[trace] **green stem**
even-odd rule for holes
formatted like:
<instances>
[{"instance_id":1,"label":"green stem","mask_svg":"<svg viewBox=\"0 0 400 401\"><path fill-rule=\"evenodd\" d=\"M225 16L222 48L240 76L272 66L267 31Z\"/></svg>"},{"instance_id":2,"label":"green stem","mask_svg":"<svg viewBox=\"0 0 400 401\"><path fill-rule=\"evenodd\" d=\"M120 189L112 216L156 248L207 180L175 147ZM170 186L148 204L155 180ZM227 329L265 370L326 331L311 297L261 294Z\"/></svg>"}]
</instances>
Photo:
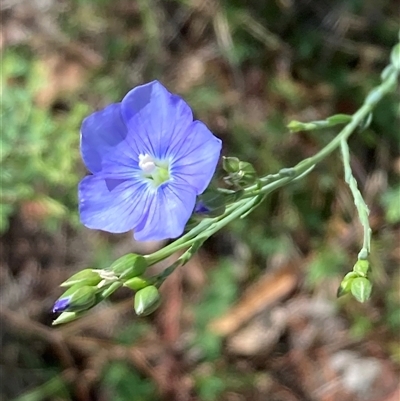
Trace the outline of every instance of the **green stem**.
<instances>
[{"instance_id":1,"label":"green stem","mask_svg":"<svg viewBox=\"0 0 400 401\"><path fill-rule=\"evenodd\" d=\"M346 140L342 140L341 145L341 150L343 161L345 176L345 180L349 187L353 196L355 206L356 206L361 224L362 224L364 232L363 246L359 254L358 259L367 259L370 252L371 234L372 231L369 225L369 209L364 200L361 193L358 188L357 182L352 173L350 162L350 152L349 147Z\"/></svg>"},{"instance_id":2,"label":"green stem","mask_svg":"<svg viewBox=\"0 0 400 401\"><path fill-rule=\"evenodd\" d=\"M393 90L396 86L399 70L395 68L391 68L386 73L384 78L381 83L370 92L361 108L351 117L351 121L345 126L333 140L313 156L302 161L292 168L281 170L278 174L270 175L261 178L259 183L253 185L245 189L243 198L227 206L225 213L223 215L213 218L206 218L195 227L176 241L146 257L150 265L164 259L179 250L190 247L197 239L202 238L204 241L227 224L244 214L256 205L259 200L258 196L268 194L273 191L310 172L314 166L323 160L341 145L357 129L373 110L377 103L387 94ZM369 233L364 240L364 245L369 251Z\"/></svg>"}]
</instances>

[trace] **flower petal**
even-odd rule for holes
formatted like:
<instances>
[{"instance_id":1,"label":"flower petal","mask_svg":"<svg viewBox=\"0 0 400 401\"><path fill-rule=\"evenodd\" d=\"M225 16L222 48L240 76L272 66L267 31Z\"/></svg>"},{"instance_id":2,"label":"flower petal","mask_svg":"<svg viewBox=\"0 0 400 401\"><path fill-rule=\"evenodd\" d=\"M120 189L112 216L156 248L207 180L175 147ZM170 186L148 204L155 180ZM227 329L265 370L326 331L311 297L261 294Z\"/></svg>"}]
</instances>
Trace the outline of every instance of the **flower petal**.
<instances>
[{"instance_id":1,"label":"flower petal","mask_svg":"<svg viewBox=\"0 0 400 401\"><path fill-rule=\"evenodd\" d=\"M221 140L214 136L202 122L198 121L194 121L190 126L181 142L182 144L180 149L176 148L171 156L172 160L171 165L171 176L178 177L184 180L195 189L197 195L201 194L208 186L214 174L220 155L222 145Z\"/></svg>"},{"instance_id":2,"label":"flower petal","mask_svg":"<svg viewBox=\"0 0 400 401\"><path fill-rule=\"evenodd\" d=\"M156 240L179 237L183 233L184 228L192 213L195 205L196 195L193 189L182 182L171 182L161 186L157 190L156 195L149 203L149 207L143 220L134 230L134 238L139 241Z\"/></svg>"},{"instance_id":3,"label":"flower petal","mask_svg":"<svg viewBox=\"0 0 400 401\"><path fill-rule=\"evenodd\" d=\"M70 297L65 297L67 298L58 299L55 303L52 310L54 312L52 313L57 313L65 311L70 305Z\"/></svg>"},{"instance_id":4,"label":"flower petal","mask_svg":"<svg viewBox=\"0 0 400 401\"><path fill-rule=\"evenodd\" d=\"M149 201L152 197L152 190L146 181L130 179L117 179L105 178L99 175L92 175L84 178L79 185L79 203L80 219L85 226L92 229L97 229L115 233L122 233L131 230L140 223L149 207Z\"/></svg>"},{"instance_id":5,"label":"flower petal","mask_svg":"<svg viewBox=\"0 0 400 401\"><path fill-rule=\"evenodd\" d=\"M132 148L135 148L138 153L147 154L159 159L165 159L168 150L170 146L175 147L174 143L181 140L181 132L185 130L193 121L192 111L186 102L178 96L171 94L159 81L154 81L133 89L122 99L121 112L124 120L129 130L129 134L127 138Z\"/></svg>"},{"instance_id":6,"label":"flower petal","mask_svg":"<svg viewBox=\"0 0 400 401\"><path fill-rule=\"evenodd\" d=\"M95 112L83 120L81 130L81 149L82 157L87 168L93 173L101 171L102 158L119 143L125 139L128 131L121 115L121 103L116 103L108 106L102 110Z\"/></svg>"}]
</instances>

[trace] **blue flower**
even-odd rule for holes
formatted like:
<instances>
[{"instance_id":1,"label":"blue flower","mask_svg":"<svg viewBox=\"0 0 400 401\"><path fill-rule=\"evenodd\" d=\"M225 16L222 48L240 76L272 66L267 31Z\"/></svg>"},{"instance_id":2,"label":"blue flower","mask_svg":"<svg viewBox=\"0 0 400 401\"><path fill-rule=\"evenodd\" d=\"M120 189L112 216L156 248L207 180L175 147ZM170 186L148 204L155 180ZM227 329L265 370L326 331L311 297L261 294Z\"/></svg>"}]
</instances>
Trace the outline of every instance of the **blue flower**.
<instances>
[{"instance_id":1,"label":"blue flower","mask_svg":"<svg viewBox=\"0 0 400 401\"><path fill-rule=\"evenodd\" d=\"M134 230L135 239L143 241L180 237L195 207L196 197L207 188L215 171L221 149L221 141L213 135L203 123L193 119L192 111L186 102L176 95L172 94L157 80L133 89L123 98L122 102L114 104L92 114L83 121L81 131L81 152L85 164L93 175L85 177L79 185L79 205L81 221L89 228L118 233Z\"/></svg>"}]
</instances>

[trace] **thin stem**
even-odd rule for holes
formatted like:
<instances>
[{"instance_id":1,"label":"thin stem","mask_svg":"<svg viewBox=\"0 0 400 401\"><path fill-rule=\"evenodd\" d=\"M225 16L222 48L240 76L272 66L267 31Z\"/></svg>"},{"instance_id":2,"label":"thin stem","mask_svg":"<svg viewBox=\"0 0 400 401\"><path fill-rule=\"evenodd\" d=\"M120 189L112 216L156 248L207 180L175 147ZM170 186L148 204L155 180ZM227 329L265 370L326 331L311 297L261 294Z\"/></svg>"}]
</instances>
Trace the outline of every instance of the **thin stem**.
<instances>
[{"instance_id":1,"label":"thin stem","mask_svg":"<svg viewBox=\"0 0 400 401\"><path fill-rule=\"evenodd\" d=\"M399 71L393 68L385 77L381 84L376 87L370 92L361 108L351 117L351 121L343 128L335 138L317 153L313 156L302 161L295 166L291 168L281 170L278 174L269 175L260 179L260 182L265 184L260 187L258 183L249 187L244 190L244 197L228 206L224 214L218 217L205 219L187 233L177 240L160 250L155 252L147 257L150 265L164 259L179 250L190 247L198 238L202 238L206 239L232 221L241 216L257 204L259 195L265 195L289 183L297 178L310 172L314 166L323 160L341 145L342 141L346 141L351 134L361 125L372 111L378 102L388 93L392 91L396 84ZM365 238L365 244L369 243L367 238ZM369 250L369 246L365 249Z\"/></svg>"},{"instance_id":2,"label":"thin stem","mask_svg":"<svg viewBox=\"0 0 400 401\"><path fill-rule=\"evenodd\" d=\"M357 182L352 173L350 162L350 152L349 147L346 140L342 140L341 145L341 150L343 161L345 176L345 182L349 185L359 217L361 223L363 227L364 232L363 241L363 246L359 254L359 259L366 259L370 253L371 233L372 231L370 227L368 218L369 214L369 209L365 202L359 189L358 188Z\"/></svg>"}]
</instances>

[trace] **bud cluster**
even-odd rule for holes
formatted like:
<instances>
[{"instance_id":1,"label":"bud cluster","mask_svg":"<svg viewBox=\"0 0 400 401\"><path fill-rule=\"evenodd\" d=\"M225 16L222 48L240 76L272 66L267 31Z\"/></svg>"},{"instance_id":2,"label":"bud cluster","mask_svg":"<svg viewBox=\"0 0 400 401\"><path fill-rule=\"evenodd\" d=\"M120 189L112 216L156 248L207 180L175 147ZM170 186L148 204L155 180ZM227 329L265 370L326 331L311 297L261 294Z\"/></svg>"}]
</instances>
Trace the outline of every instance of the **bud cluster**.
<instances>
[{"instance_id":1,"label":"bud cluster","mask_svg":"<svg viewBox=\"0 0 400 401\"><path fill-rule=\"evenodd\" d=\"M338 290L338 297L350 293L360 302L366 302L370 297L372 289L372 285L368 278L368 272L370 266L368 260L364 259L359 259L354 266L352 271L346 274L342 281Z\"/></svg>"},{"instance_id":2,"label":"bud cluster","mask_svg":"<svg viewBox=\"0 0 400 401\"><path fill-rule=\"evenodd\" d=\"M257 175L255 170L251 163L242 161L235 157L223 157L223 169L229 174L224 179L226 183L235 187L241 188L245 186L250 184L254 184L257 180Z\"/></svg>"},{"instance_id":3,"label":"bud cluster","mask_svg":"<svg viewBox=\"0 0 400 401\"><path fill-rule=\"evenodd\" d=\"M107 269L93 269L87 268L75 274L61 284L61 287L66 287L67 289L54 304L53 309L54 313L61 313L53 323L55 325L68 322L75 320L88 310L111 295L115 291L122 286L129 288L135 291L134 306L136 313L143 316L151 313L156 310L160 303L160 296L154 279L148 279L142 276L145 272L148 266L148 262L144 256L131 253L122 257L116 261Z\"/></svg>"}]
</instances>

